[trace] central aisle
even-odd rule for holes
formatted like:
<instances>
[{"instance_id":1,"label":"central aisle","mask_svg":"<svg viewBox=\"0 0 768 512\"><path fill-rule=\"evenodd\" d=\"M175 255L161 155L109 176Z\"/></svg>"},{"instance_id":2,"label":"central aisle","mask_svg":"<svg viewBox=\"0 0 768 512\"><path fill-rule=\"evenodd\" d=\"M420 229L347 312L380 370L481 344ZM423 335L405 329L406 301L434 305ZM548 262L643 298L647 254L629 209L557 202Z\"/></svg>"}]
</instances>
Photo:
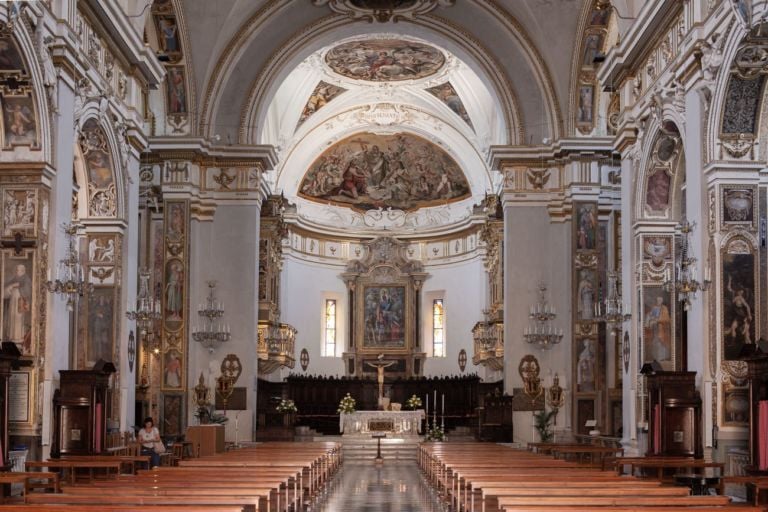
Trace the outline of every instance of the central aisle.
<instances>
[{"instance_id":1,"label":"central aisle","mask_svg":"<svg viewBox=\"0 0 768 512\"><path fill-rule=\"evenodd\" d=\"M432 490L424 480L415 462L386 462L379 467L372 463L345 463L327 489L327 496L317 504L316 510L320 512L443 512L444 508L438 502Z\"/></svg>"}]
</instances>

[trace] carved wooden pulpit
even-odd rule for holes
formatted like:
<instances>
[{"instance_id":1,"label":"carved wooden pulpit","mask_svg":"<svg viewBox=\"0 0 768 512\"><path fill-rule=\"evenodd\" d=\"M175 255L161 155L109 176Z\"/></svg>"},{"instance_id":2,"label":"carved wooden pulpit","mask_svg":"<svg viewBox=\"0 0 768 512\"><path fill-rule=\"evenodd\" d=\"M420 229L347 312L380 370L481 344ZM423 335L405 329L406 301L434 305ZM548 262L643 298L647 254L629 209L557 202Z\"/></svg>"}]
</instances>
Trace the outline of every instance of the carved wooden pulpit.
<instances>
[{"instance_id":1,"label":"carved wooden pulpit","mask_svg":"<svg viewBox=\"0 0 768 512\"><path fill-rule=\"evenodd\" d=\"M701 431L701 399L695 388L695 372L657 371L652 370L646 374L647 380L649 432L648 455L665 456L682 456L703 458L703 449Z\"/></svg>"},{"instance_id":2,"label":"carved wooden pulpit","mask_svg":"<svg viewBox=\"0 0 768 512\"><path fill-rule=\"evenodd\" d=\"M762 442L764 451L768 449L768 440L765 435L768 426L760 425L760 414L761 402L768 403L768 354L759 354L755 356L745 359L748 367L750 407L750 435L749 440L750 466L746 470L751 474L768 475L768 467L761 467L760 452ZM762 464L765 465L765 456Z\"/></svg>"},{"instance_id":3,"label":"carved wooden pulpit","mask_svg":"<svg viewBox=\"0 0 768 512\"><path fill-rule=\"evenodd\" d=\"M92 370L60 370L60 388L54 395L54 432L51 450L52 457L64 455L89 455L100 454L106 450L106 425L110 412L110 397L109 384L110 376L117 370L111 362L98 361Z\"/></svg>"},{"instance_id":4,"label":"carved wooden pulpit","mask_svg":"<svg viewBox=\"0 0 768 512\"><path fill-rule=\"evenodd\" d=\"M22 364L21 359L21 353L15 343L11 342L2 342L0 345L0 402L0 470L9 472L12 465L9 460L8 454L9 448L9 382L12 371L19 368Z\"/></svg>"}]
</instances>

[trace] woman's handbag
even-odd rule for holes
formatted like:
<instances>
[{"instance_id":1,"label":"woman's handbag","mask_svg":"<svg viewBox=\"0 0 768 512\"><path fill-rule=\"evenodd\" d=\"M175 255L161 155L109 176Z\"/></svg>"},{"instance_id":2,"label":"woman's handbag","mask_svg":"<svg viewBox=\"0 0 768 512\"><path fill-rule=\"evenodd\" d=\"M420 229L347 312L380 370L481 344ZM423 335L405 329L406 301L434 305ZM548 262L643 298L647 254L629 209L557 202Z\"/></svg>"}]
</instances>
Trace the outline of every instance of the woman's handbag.
<instances>
[{"instance_id":1,"label":"woman's handbag","mask_svg":"<svg viewBox=\"0 0 768 512\"><path fill-rule=\"evenodd\" d=\"M166 452L166 448L161 440L153 444L153 448L154 452L158 454L162 454Z\"/></svg>"}]
</instances>

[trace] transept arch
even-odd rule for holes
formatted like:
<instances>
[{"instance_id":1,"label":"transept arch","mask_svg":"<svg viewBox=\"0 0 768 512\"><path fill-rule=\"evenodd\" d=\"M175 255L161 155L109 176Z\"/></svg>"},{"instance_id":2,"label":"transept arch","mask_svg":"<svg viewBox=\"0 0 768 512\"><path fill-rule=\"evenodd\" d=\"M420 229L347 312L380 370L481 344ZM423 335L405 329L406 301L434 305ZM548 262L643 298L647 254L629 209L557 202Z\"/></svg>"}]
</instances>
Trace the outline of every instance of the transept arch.
<instances>
[{"instance_id":1,"label":"transept arch","mask_svg":"<svg viewBox=\"0 0 768 512\"><path fill-rule=\"evenodd\" d=\"M258 140L257 130L263 125L268 105L277 85L282 83L287 73L313 51L340 37L365 34L366 26L352 23L347 17L328 16L313 23L296 34L276 52L268 56L264 65L258 65L252 81L235 80L233 74L236 70L242 76L243 67L237 64L253 50L253 42L269 16L275 16L286 5L280 2L270 2L248 20L229 44L207 79L201 107L200 130L207 135L226 134L229 138L233 125L238 124L238 139L252 144ZM485 8L500 20L516 45L522 81L538 84L541 96L534 103L542 106L533 119L522 119L524 110L534 111L533 103L523 105L515 99L515 85L501 70L491 53L482 47L478 40L437 16L423 16L412 22L395 25L394 29L403 35L415 30L423 38L427 27L432 43L439 43L476 67L475 71L489 83L497 96L507 123L507 135L503 143L519 144L527 138L525 125L535 126L534 133L544 132L546 137L555 138L560 134L562 120L545 65L521 27L515 25L514 20L483 4ZM248 98L245 106L239 107L226 104L231 98L244 95ZM334 30L333 38L329 33Z\"/></svg>"}]
</instances>

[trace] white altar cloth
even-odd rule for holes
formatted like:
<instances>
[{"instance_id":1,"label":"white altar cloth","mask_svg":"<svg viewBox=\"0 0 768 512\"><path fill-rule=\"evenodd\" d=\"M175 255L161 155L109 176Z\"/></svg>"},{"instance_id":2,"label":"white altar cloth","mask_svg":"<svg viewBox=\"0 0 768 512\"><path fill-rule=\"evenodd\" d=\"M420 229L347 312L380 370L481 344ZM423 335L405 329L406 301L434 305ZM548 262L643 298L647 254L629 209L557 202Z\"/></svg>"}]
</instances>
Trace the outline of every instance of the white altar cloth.
<instances>
[{"instance_id":1,"label":"white altar cloth","mask_svg":"<svg viewBox=\"0 0 768 512\"><path fill-rule=\"evenodd\" d=\"M371 432L369 425L369 421L392 421L395 434L405 434L416 435L421 433L421 421L425 419L425 411L422 409L410 411L356 411L352 413L342 413L340 416L340 429L343 434L366 434Z\"/></svg>"}]
</instances>

